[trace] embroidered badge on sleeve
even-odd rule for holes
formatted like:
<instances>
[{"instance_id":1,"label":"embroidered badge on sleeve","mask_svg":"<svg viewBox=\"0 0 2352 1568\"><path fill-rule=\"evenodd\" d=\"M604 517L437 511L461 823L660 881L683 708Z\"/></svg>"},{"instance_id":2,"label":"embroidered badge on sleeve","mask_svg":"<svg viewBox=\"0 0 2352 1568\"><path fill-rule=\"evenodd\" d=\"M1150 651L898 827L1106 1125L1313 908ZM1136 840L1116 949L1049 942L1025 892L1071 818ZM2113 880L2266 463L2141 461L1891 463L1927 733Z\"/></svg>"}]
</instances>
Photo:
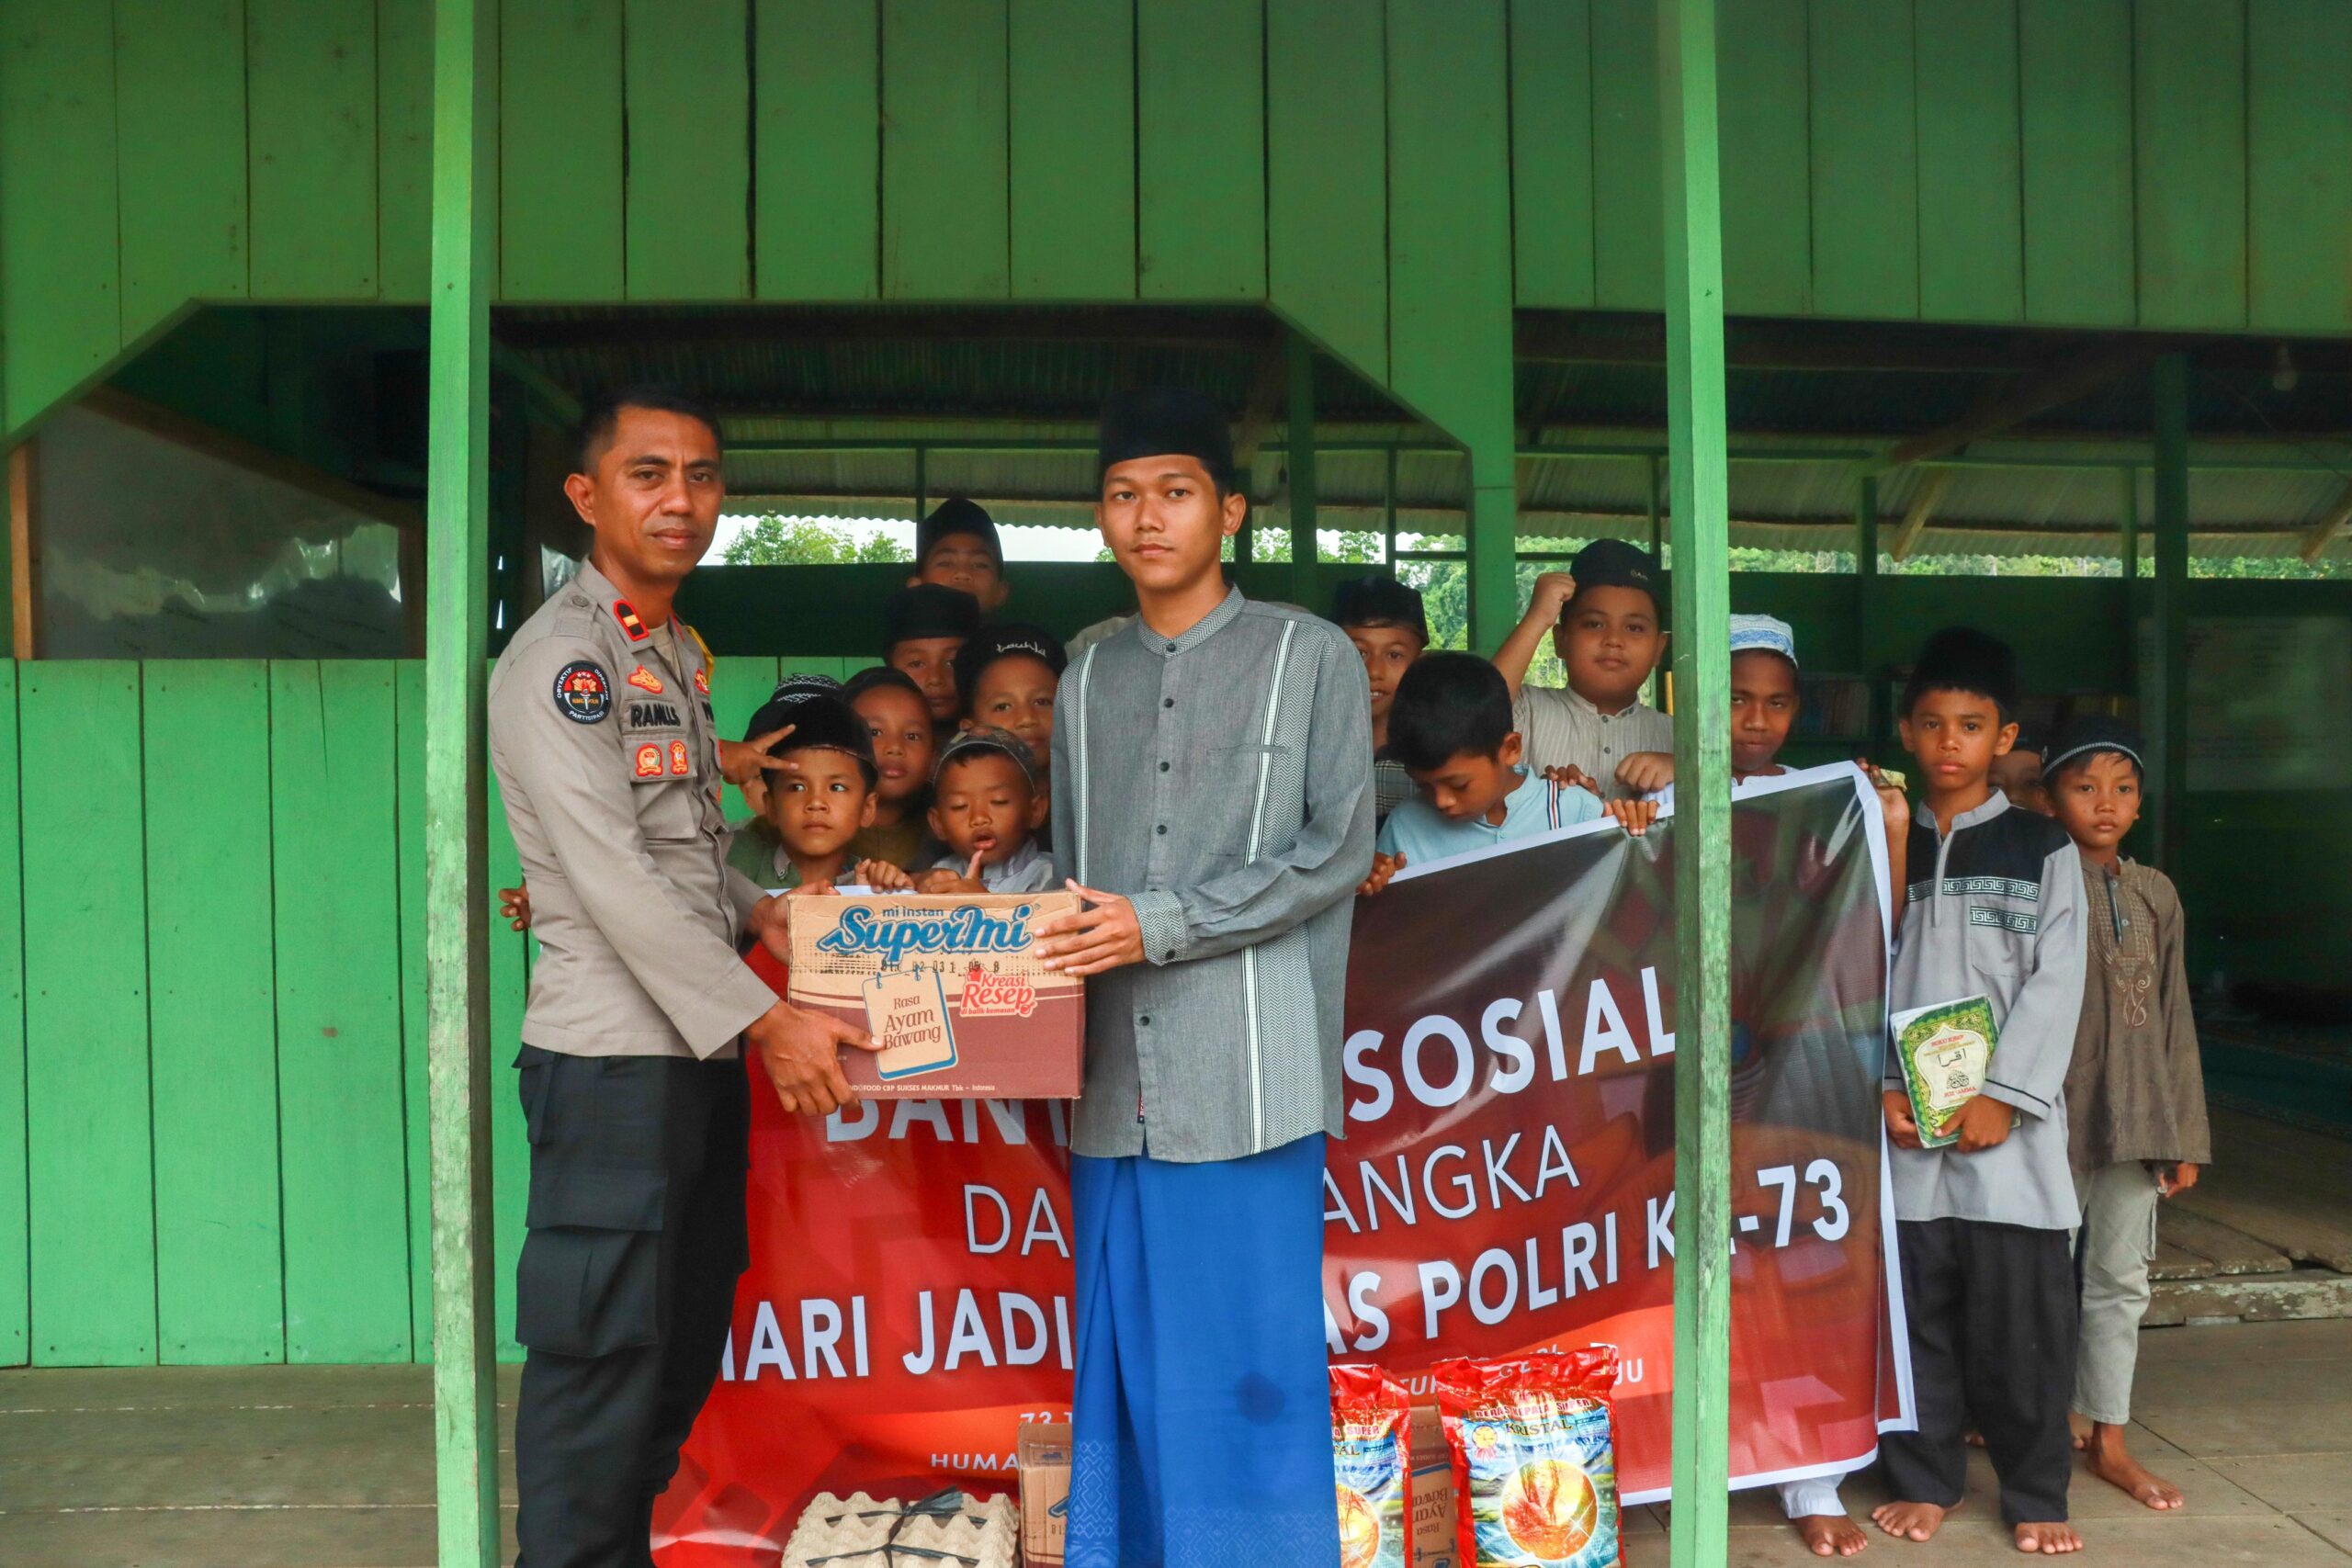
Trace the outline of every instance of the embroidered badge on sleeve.
<instances>
[{"instance_id":1,"label":"embroidered badge on sleeve","mask_svg":"<svg viewBox=\"0 0 2352 1568\"><path fill-rule=\"evenodd\" d=\"M626 679L628 683L650 694L659 694L664 691L664 685L660 678L642 665L638 665Z\"/></svg>"},{"instance_id":2,"label":"embroidered badge on sleeve","mask_svg":"<svg viewBox=\"0 0 2352 1568\"><path fill-rule=\"evenodd\" d=\"M630 642L645 641L650 636L650 632L628 601L616 599L611 607L612 612Z\"/></svg>"},{"instance_id":3,"label":"embroidered badge on sleeve","mask_svg":"<svg viewBox=\"0 0 2352 1568\"><path fill-rule=\"evenodd\" d=\"M695 673L694 682L697 693L706 696L710 694L710 683L707 670L698 669Z\"/></svg>"},{"instance_id":4,"label":"embroidered badge on sleeve","mask_svg":"<svg viewBox=\"0 0 2352 1568\"><path fill-rule=\"evenodd\" d=\"M669 744L669 771L672 775L680 776L687 775L690 771L690 755L685 742L681 739L673 739Z\"/></svg>"},{"instance_id":5,"label":"embroidered badge on sleeve","mask_svg":"<svg viewBox=\"0 0 2352 1568\"><path fill-rule=\"evenodd\" d=\"M600 666L592 660L581 660L567 663L558 673L553 685L553 699L559 713L574 723L595 724L605 718L611 708L611 691L608 678Z\"/></svg>"},{"instance_id":6,"label":"embroidered badge on sleeve","mask_svg":"<svg viewBox=\"0 0 2352 1568\"><path fill-rule=\"evenodd\" d=\"M638 778L651 778L663 776L663 764L661 746L653 743L647 743L638 748L635 755L634 771Z\"/></svg>"}]
</instances>

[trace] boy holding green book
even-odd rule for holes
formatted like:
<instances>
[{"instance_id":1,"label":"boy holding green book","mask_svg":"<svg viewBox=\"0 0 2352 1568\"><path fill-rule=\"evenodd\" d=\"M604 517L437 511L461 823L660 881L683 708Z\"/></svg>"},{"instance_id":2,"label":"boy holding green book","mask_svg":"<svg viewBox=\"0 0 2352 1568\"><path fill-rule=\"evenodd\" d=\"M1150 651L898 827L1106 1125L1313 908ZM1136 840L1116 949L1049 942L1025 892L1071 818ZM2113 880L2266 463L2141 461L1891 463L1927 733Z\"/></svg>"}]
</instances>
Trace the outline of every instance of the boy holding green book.
<instances>
[{"instance_id":1,"label":"boy holding green book","mask_svg":"<svg viewBox=\"0 0 2352 1568\"><path fill-rule=\"evenodd\" d=\"M1901 1032L1891 1054L1885 1104L1918 1430L1886 1435L1881 1451L1894 1500L1872 1515L1888 1535L1926 1541L1962 1496L1968 1425L1981 1430L1999 1480L2002 1512L2020 1551L2048 1555L2081 1550L2081 1540L2066 1521L2072 1449L2067 1419L2077 1325L2071 1233L2077 1223L2064 1089L2085 984L2084 887L2079 858L2064 829L2046 817L2015 808L1990 782L1991 765L2016 739L2017 685L2010 649L1983 632L1950 627L1929 639L1904 694L1900 729L1923 791L1908 833L1906 897L1890 981L1890 1012L1937 1010L1925 1029ZM1941 1051L1936 1092L1913 1098L1917 1062L1904 1047L1933 1042ZM1923 1147L1920 1109L1936 1130L1951 1141ZM1955 1032L1982 1034L1982 1051L1954 1049Z\"/></svg>"}]
</instances>

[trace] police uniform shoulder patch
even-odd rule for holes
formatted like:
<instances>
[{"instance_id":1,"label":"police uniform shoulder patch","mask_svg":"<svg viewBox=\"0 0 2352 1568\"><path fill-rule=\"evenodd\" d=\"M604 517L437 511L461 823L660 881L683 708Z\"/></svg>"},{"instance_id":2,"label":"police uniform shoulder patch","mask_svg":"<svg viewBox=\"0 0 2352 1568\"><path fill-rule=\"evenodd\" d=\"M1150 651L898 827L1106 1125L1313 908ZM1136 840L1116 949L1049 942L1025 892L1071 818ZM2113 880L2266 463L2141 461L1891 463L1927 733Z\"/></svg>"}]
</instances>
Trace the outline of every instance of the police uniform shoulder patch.
<instances>
[{"instance_id":1,"label":"police uniform shoulder patch","mask_svg":"<svg viewBox=\"0 0 2352 1568\"><path fill-rule=\"evenodd\" d=\"M611 605L612 613L630 642L645 641L650 634L630 604L625 600L615 600Z\"/></svg>"},{"instance_id":2,"label":"police uniform shoulder patch","mask_svg":"<svg viewBox=\"0 0 2352 1568\"><path fill-rule=\"evenodd\" d=\"M612 693L609 680L602 667L591 660L576 660L561 667L555 679L552 694L557 710L566 718L579 724L594 724L605 719L612 707Z\"/></svg>"},{"instance_id":3,"label":"police uniform shoulder patch","mask_svg":"<svg viewBox=\"0 0 2352 1568\"><path fill-rule=\"evenodd\" d=\"M697 692L707 697L710 693L710 684L707 670L697 669L694 676L694 683Z\"/></svg>"},{"instance_id":4,"label":"police uniform shoulder patch","mask_svg":"<svg viewBox=\"0 0 2352 1568\"><path fill-rule=\"evenodd\" d=\"M658 694L664 691L664 684L660 678L642 665L638 665L627 678L628 683L649 693Z\"/></svg>"}]
</instances>

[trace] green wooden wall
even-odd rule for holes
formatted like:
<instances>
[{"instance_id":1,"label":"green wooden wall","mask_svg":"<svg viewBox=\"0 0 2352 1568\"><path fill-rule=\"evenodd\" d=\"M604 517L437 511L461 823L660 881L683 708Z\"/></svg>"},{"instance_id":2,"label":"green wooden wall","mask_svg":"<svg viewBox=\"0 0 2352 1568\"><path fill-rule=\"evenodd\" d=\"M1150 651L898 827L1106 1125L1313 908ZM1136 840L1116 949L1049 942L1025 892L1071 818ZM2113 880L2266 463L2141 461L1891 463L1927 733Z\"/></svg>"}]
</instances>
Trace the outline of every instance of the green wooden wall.
<instances>
[{"instance_id":1,"label":"green wooden wall","mask_svg":"<svg viewBox=\"0 0 2352 1568\"><path fill-rule=\"evenodd\" d=\"M429 1354L423 984L423 678L414 661L0 661L0 811L23 829L1 835L0 886L0 1365L402 1361ZM526 1152L510 1071L529 966L526 939L498 927L492 933L492 1030L503 1065L494 1097L500 1325L508 1348ZM724 657L712 695L722 725L740 728L779 677L775 657ZM502 812L492 811L490 875L497 886L519 875ZM863 660L784 660L782 668L843 675Z\"/></svg>"},{"instance_id":2,"label":"green wooden wall","mask_svg":"<svg viewBox=\"0 0 2352 1568\"><path fill-rule=\"evenodd\" d=\"M1477 451L1506 439L1510 307L1657 309L1660 254L1652 0L503 0L500 289L507 301L1264 299ZM1727 304L1735 313L2271 332L2352 331L2352 5L2308 0L1734 0L1722 8ZM0 0L0 431L18 431L197 300L421 302L426 272L428 0ZM1504 459L1475 481L1499 505Z\"/></svg>"}]
</instances>

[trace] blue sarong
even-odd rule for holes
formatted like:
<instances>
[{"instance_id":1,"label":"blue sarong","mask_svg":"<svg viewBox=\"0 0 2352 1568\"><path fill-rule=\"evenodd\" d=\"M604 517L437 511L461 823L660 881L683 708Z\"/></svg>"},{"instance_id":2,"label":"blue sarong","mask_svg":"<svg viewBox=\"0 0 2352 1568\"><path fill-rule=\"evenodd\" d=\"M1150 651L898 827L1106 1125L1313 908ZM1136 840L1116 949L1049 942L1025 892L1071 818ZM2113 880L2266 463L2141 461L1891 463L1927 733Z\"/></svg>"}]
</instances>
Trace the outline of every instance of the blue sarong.
<instances>
[{"instance_id":1,"label":"blue sarong","mask_svg":"<svg viewBox=\"0 0 2352 1568\"><path fill-rule=\"evenodd\" d=\"M1068 1568L1336 1568L1339 1551L1321 1282L1324 1137L1318 1134L1244 1159L1182 1165L1142 1157L1072 1159L1077 1351L1072 1472L1066 1543Z\"/></svg>"}]
</instances>

